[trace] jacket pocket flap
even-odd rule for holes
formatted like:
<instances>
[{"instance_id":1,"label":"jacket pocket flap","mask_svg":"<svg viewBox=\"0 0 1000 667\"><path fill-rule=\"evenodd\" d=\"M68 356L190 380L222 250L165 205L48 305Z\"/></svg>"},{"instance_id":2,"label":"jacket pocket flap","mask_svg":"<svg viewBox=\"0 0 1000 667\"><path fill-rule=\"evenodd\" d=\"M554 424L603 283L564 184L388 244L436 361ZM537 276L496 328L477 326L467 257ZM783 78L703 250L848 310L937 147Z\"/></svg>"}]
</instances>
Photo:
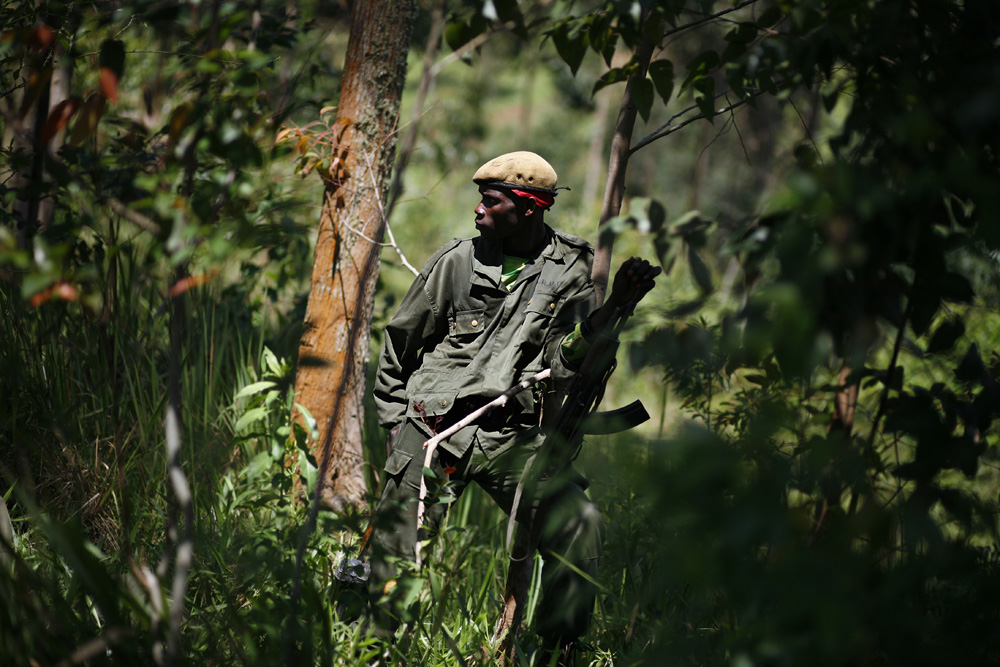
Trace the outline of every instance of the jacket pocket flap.
<instances>
[{"instance_id":1,"label":"jacket pocket flap","mask_svg":"<svg viewBox=\"0 0 1000 667\"><path fill-rule=\"evenodd\" d=\"M525 311L529 313L552 316L558 312L560 307L560 303L564 297L558 294L553 293L536 291L528 302L525 307Z\"/></svg>"},{"instance_id":2,"label":"jacket pocket flap","mask_svg":"<svg viewBox=\"0 0 1000 667\"><path fill-rule=\"evenodd\" d=\"M450 324L450 335L463 335L476 334L483 331L485 327L485 309L474 310L458 312L453 315Z\"/></svg>"},{"instance_id":3,"label":"jacket pocket flap","mask_svg":"<svg viewBox=\"0 0 1000 667\"><path fill-rule=\"evenodd\" d=\"M408 405L406 415L415 420L420 421L426 417L431 417L442 416L448 413L454 405L457 394L454 390L450 392L422 392L422 400L411 400Z\"/></svg>"},{"instance_id":4,"label":"jacket pocket flap","mask_svg":"<svg viewBox=\"0 0 1000 667\"><path fill-rule=\"evenodd\" d=\"M388 457L384 468L385 472L391 475L396 475L400 473L405 469L412 458L412 454L397 448L392 451Z\"/></svg>"}]
</instances>

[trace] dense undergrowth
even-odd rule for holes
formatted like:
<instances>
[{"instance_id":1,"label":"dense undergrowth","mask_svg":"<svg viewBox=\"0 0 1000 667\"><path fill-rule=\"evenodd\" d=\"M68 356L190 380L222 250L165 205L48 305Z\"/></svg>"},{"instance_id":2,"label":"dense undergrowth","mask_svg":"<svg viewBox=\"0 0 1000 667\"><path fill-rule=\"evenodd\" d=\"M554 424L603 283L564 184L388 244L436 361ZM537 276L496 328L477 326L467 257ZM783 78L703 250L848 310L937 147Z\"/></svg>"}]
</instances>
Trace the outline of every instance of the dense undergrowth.
<instances>
[{"instance_id":1,"label":"dense undergrowth","mask_svg":"<svg viewBox=\"0 0 1000 667\"><path fill-rule=\"evenodd\" d=\"M1000 75L996 11L990 3L939 0L797 1L744 7L666 44L647 86L650 129L673 122L675 107L704 108L722 82L764 90L754 109L716 117L635 156L629 184L635 195L608 230L619 234L618 253L657 257L669 272L634 316L607 397L613 407L641 395L655 419L632 433L588 440L579 462L606 522L595 614L578 663L592 665L988 665L1000 663L1000 539L998 535L1000 370L997 348ZM337 618L336 564L359 550L368 511L310 514L316 471L308 452L311 419L295 404L292 385L322 182L292 180L289 149L273 145L281 123L307 125L328 109L346 34L340 9L303 4L304 16L287 16L285 3L235 3L223 14L142 1L105 11L69 3L0 4L2 90L40 96L58 57L73 70L74 121L48 127L50 150L16 141L28 105L4 102L0 238L0 664L478 665L495 663L491 641L507 569L501 513L473 488L455 504L423 570L409 569L389 596L405 623L392 642ZM560 164L560 182L584 182L583 142L605 123L587 93L599 76L622 81L630 64L605 74L599 59L614 36L626 45L712 4L634 3L549 4L460 2L448 5L453 40L494 26L489 14L523 8L547 25L558 54L543 58L505 31L466 67L441 74L438 112L428 113L404 201L393 219L400 244L417 265L451 235L470 235L474 191L462 170L522 139ZM411 277L388 249L376 298L373 346ZM570 231L592 230L590 203L563 192L552 222ZM377 494L385 441L369 412L365 443L370 494ZM517 664L537 664L532 624L538 585L532 588ZM25 224L24 208L52 209L44 225ZM656 9L640 26L630 8Z\"/></svg>"},{"instance_id":2,"label":"dense undergrowth","mask_svg":"<svg viewBox=\"0 0 1000 667\"><path fill-rule=\"evenodd\" d=\"M674 397L700 422L667 439L624 437L590 442L580 464L591 476L607 527L593 627L584 641L583 664L805 664L891 664L991 663L997 659L995 597L1000 588L993 505L996 487L988 465L973 486L953 479L943 501L961 520L947 520L891 476L875 476L877 487L856 486L861 497L838 507L817 503L814 490L830 483L830 448L840 446L825 424L793 419L795 414L829 413L832 378L791 390L773 376L728 372L719 353L700 356L692 349L669 364ZM185 615L175 659L198 664L493 664L491 643L506 572L502 514L473 489L455 505L423 571L409 570L391 596L406 624L393 642L337 621L336 563L356 553L368 516L321 514L314 528L305 505L293 502L295 479L312 491L316 469L307 452L308 419L296 423L291 365L263 342L279 343L298 312L292 307L273 330L259 323L264 302L238 283L217 293L192 294L185 342L186 470L192 482L196 512L194 560L184 597ZM104 325L72 305L27 310L6 293L4 337L20 344L5 347L6 392L5 437L26 446L8 451L3 466L14 537L0 573L0 594L4 600L3 655L14 664L101 663L138 664L162 661L168 654L173 541L177 540L161 445L163 359L155 359L156 342L129 346L119 341L113 367L97 348ZM139 331L157 329L141 318L151 310L134 291L115 312ZM521 664L529 664L536 646L531 631L521 632ZM632 357L667 353L663 341L651 348L635 343ZM111 410L123 432L101 436ZM882 452L904 445L896 435L877 440ZM839 470L860 475L866 463L856 459ZM526 622L530 629L538 586L533 587ZM975 401L977 380L965 385L966 400ZM872 404L880 394L873 385L860 405ZM374 453L382 444L376 431L369 444ZM706 342L714 331L698 329Z\"/></svg>"}]
</instances>

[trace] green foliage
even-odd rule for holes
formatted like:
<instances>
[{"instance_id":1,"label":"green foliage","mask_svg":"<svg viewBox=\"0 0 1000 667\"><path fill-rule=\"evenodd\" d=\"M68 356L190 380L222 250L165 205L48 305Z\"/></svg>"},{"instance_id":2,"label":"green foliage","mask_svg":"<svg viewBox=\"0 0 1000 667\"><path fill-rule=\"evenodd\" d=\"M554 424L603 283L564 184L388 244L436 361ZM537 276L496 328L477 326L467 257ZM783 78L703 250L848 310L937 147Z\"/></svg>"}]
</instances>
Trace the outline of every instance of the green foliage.
<instances>
[{"instance_id":1,"label":"green foliage","mask_svg":"<svg viewBox=\"0 0 1000 667\"><path fill-rule=\"evenodd\" d=\"M576 76L575 89L612 96L640 65L633 55L645 41L658 47L634 98L653 133L633 155L626 207L603 231L634 254L654 253L670 275L639 311L628 354L607 395L663 394L660 429L588 444L583 457L608 527L593 631L583 639L589 664L992 664L996 662L998 442L997 276L998 22L993 3L938 0L749 3L521 2L451 2L447 46L481 45L436 80L441 102L422 122L424 170L407 176L414 197L395 231L416 264L449 236L472 234L461 190L470 169L519 140L552 158L576 192L561 194L554 224L590 236L590 202L575 201L594 106L566 104L553 82ZM134 3L110 13L90 6L1 4L0 87L4 92L0 236L0 468L11 530L0 546L0 656L7 661L145 664L163 660L170 622L174 500L163 477L169 298L182 294L183 469L194 491L195 545L178 661L214 664L486 664L505 571L499 512L469 492L456 503L422 570L408 568L382 599L406 625L392 642L338 621L334 567L355 550L368 518L360 514L311 516L297 500L316 484L308 414L298 419L290 380L309 267L308 223L320 187L292 185L291 145L274 146L282 125L324 142L337 128L322 123L338 74L312 51L326 33L339 45L346 29L305 5L299 18L286 16L283 3L221 5ZM380 285L376 322L383 321L411 278L392 264ZM72 70L68 95L33 117L60 65ZM728 152L706 169L703 193L699 165L715 141ZM532 661L534 638L522 632L520 664ZM333 167L310 162L307 140L301 170ZM669 137L692 118L711 120ZM382 447L373 427L368 450Z\"/></svg>"}]
</instances>

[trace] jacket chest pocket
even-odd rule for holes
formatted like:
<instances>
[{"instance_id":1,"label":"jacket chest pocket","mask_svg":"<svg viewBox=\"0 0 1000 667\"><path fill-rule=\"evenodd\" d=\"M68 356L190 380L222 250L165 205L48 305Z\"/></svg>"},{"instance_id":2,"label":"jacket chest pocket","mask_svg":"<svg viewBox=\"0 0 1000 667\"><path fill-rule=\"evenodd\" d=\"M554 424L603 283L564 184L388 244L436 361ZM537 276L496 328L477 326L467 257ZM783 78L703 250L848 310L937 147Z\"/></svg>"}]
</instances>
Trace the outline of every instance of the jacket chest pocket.
<instances>
[{"instance_id":1,"label":"jacket chest pocket","mask_svg":"<svg viewBox=\"0 0 1000 667\"><path fill-rule=\"evenodd\" d=\"M477 309L453 313L449 318L449 337L461 340L469 340L474 338L485 330L485 322L486 316L485 309Z\"/></svg>"},{"instance_id":2,"label":"jacket chest pocket","mask_svg":"<svg viewBox=\"0 0 1000 667\"><path fill-rule=\"evenodd\" d=\"M523 328L523 337L528 341L536 345L542 345L559 310L563 297L555 293L541 292L535 292L525 306L525 318Z\"/></svg>"}]
</instances>

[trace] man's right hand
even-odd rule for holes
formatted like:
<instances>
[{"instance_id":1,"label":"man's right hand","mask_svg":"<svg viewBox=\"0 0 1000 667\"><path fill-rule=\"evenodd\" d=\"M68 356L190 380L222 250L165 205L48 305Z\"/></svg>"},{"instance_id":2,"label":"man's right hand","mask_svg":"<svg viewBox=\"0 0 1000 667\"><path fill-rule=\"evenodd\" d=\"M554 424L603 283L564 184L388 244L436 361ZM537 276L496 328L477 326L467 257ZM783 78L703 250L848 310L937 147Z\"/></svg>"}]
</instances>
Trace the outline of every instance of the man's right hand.
<instances>
[{"instance_id":1,"label":"man's right hand","mask_svg":"<svg viewBox=\"0 0 1000 667\"><path fill-rule=\"evenodd\" d=\"M638 302L642 298L655 286L655 278L662 272L660 267L652 265L647 260L636 257L629 257L622 264L615 276L611 291L604 305L592 314L589 319L590 328L596 332L603 331L609 324L616 310Z\"/></svg>"},{"instance_id":2,"label":"man's right hand","mask_svg":"<svg viewBox=\"0 0 1000 667\"><path fill-rule=\"evenodd\" d=\"M655 286L654 280L661 272L661 268L652 264L645 259L637 257L628 257L622 264L615 276L611 292L607 301L613 307L625 306L630 303L638 301Z\"/></svg>"}]
</instances>

